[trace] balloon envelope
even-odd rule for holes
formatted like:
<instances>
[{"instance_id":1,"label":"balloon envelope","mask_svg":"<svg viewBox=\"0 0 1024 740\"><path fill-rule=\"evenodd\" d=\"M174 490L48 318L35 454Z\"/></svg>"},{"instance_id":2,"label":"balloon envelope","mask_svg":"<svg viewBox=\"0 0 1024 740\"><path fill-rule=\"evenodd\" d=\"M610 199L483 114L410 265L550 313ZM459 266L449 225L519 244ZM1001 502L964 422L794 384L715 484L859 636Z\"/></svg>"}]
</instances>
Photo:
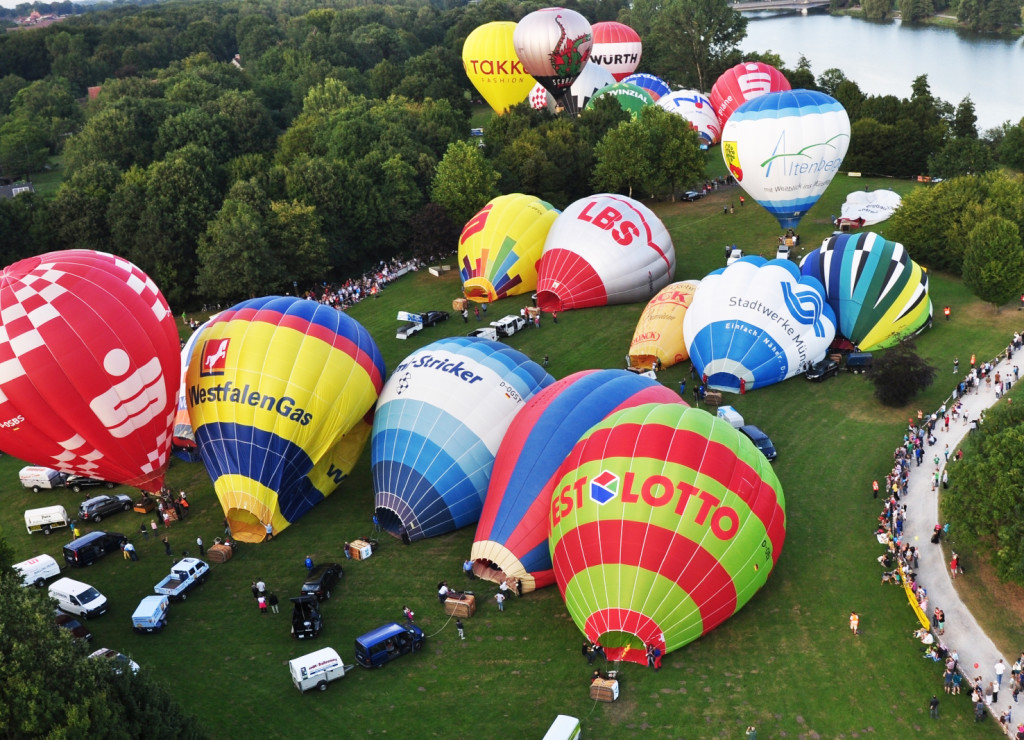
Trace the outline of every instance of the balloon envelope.
<instances>
[{"instance_id":1,"label":"balloon envelope","mask_svg":"<svg viewBox=\"0 0 1024 740\"><path fill-rule=\"evenodd\" d=\"M791 86L783 74L773 66L760 62L744 62L731 68L719 76L712 88L710 98L714 111L723 127L737 108L747 101L770 92L790 90Z\"/></svg>"},{"instance_id":2,"label":"balloon envelope","mask_svg":"<svg viewBox=\"0 0 1024 740\"><path fill-rule=\"evenodd\" d=\"M538 274L538 306L544 311L556 311L582 307L634 302L649 299L672 280L676 266L675 250L667 230L657 216L640 202L624 196L609 194L597 194L576 201L557 217L548 234Z\"/></svg>"},{"instance_id":3,"label":"balloon envelope","mask_svg":"<svg viewBox=\"0 0 1024 740\"><path fill-rule=\"evenodd\" d=\"M636 31L627 25L612 21L594 23L592 28L594 40L589 62L605 67L614 77L614 81L619 81L635 71L639 64L642 52L642 42Z\"/></svg>"},{"instance_id":4,"label":"balloon envelope","mask_svg":"<svg viewBox=\"0 0 1024 740\"><path fill-rule=\"evenodd\" d=\"M248 300L226 310L205 329L188 368L188 405L199 449L236 540L262 542L267 522L272 524L275 534L288 527L334 490L351 469L335 463L352 456L337 452L361 433L382 386L385 372L382 356L368 331L346 314L319 303L294 297L269 296ZM321 476L316 473L327 458L331 461Z\"/></svg>"},{"instance_id":5,"label":"balloon envelope","mask_svg":"<svg viewBox=\"0 0 1024 740\"><path fill-rule=\"evenodd\" d=\"M648 91L628 82L623 81L612 84L600 89L592 96L587 104L587 108L593 108L595 101L606 96L614 97L622 109L626 111L635 119L644 107L654 104L654 99Z\"/></svg>"},{"instance_id":6,"label":"balloon envelope","mask_svg":"<svg viewBox=\"0 0 1024 740\"><path fill-rule=\"evenodd\" d=\"M200 336L209 323L220 314L213 314L213 316L194 330L185 343L181 350L181 370L180 385L177 396L177 407L174 421L173 434L173 443L176 448L187 448L194 451L196 447L196 442L187 403L187 375L189 363ZM190 461L196 461L190 457Z\"/></svg>"},{"instance_id":7,"label":"balloon envelope","mask_svg":"<svg viewBox=\"0 0 1024 740\"><path fill-rule=\"evenodd\" d=\"M377 515L383 529L412 541L447 532L478 521L499 445L516 412L536 393L553 382L553 378L527 356L500 343L476 337L452 337L435 342L408 356L394 371L381 394L373 424L371 458Z\"/></svg>"},{"instance_id":8,"label":"balloon envelope","mask_svg":"<svg viewBox=\"0 0 1024 740\"><path fill-rule=\"evenodd\" d=\"M760 257L746 257L703 278L684 319L683 330L693 367L711 388L733 392L748 391L783 380L807 369L809 365L823 358L836 333L835 315L825 299L824 289L814 277L801 276L796 265L787 259L767 261Z\"/></svg>"},{"instance_id":9,"label":"balloon envelope","mask_svg":"<svg viewBox=\"0 0 1024 740\"><path fill-rule=\"evenodd\" d=\"M746 192L776 217L783 228L795 228L805 213L816 203L840 167L850 142L850 122L843 105L823 93L804 89L762 95L740 106L725 125L722 137L722 153L727 167Z\"/></svg>"},{"instance_id":10,"label":"balloon envelope","mask_svg":"<svg viewBox=\"0 0 1024 740\"><path fill-rule=\"evenodd\" d=\"M568 89L588 62L593 42L591 25L580 13L566 8L544 8L528 14L517 24L513 38L515 50L525 70L547 89L563 107L573 115L577 113Z\"/></svg>"},{"instance_id":11,"label":"balloon envelope","mask_svg":"<svg viewBox=\"0 0 1024 740\"><path fill-rule=\"evenodd\" d=\"M465 225L460 237L458 253L463 290L467 298L480 302L490 302L504 297L534 291L537 281L537 269L547 234L559 211L548 203L536 197L517 193L494 198Z\"/></svg>"},{"instance_id":12,"label":"balloon envelope","mask_svg":"<svg viewBox=\"0 0 1024 740\"><path fill-rule=\"evenodd\" d=\"M491 107L499 114L506 112L509 107L522 101L534 84L534 79L526 72L515 51L513 40L516 24L512 22L496 21L481 25L471 32L464 43L462 55L463 63L467 76Z\"/></svg>"},{"instance_id":13,"label":"balloon envelope","mask_svg":"<svg viewBox=\"0 0 1024 740\"><path fill-rule=\"evenodd\" d=\"M554 99L551 95L540 83L536 83L531 90L527 99L532 109L537 110L547 110L552 113L556 113L556 103Z\"/></svg>"},{"instance_id":14,"label":"balloon envelope","mask_svg":"<svg viewBox=\"0 0 1024 740\"><path fill-rule=\"evenodd\" d=\"M721 125L708 98L698 91L692 90L678 90L672 91L658 99L657 105L686 119L706 144L710 146L719 142L721 135Z\"/></svg>"},{"instance_id":15,"label":"balloon envelope","mask_svg":"<svg viewBox=\"0 0 1024 740\"><path fill-rule=\"evenodd\" d=\"M0 380L0 450L28 462L73 474L116 482L151 491L160 490L169 459L177 387L180 377L180 342L173 316L157 286L134 264L114 255L88 250L68 250L27 258L5 268L0 275L0 358L4 371Z\"/></svg>"},{"instance_id":16,"label":"balloon envelope","mask_svg":"<svg viewBox=\"0 0 1024 740\"><path fill-rule=\"evenodd\" d=\"M689 354L684 340L683 327L685 314L699 285L699 281L683 281L670 284L658 292L649 302L642 313L635 330L628 354L631 367L646 369L668 367L689 358Z\"/></svg>"},{"instance_id":17,"label":"balloon envelope","mask_svg":"<svg viewBox=\"0 0 1024 740\"><path fill-rule=\"evenodd\" d=\"M596 63L588 63L570 87L570 93L576 110L583 110L593 95L599 90L609 85L614 84L615 80L610 71ZM546 108L552 112L556 111L556 104L554 98L538 82L531 92L530 101L531 107L537 110L542 110Z\"/></svg>"},{"instance_id":18,"label":"balloon envelope","mask_svg":"<svg viewBox=\"0 0 1024 740\"><path fill-rule=\"evenodd\" d=\"M838 332L851 341L863 352L892 346L905 337L918 333L930 325L932 318L932 306L928 290L928 275L909 255L901 244L887 240L872 232L857 234L842 234L831 237L818 249L807 255L801 263L801 272L818 280L824 287L826 297L838 320Z\"/></svg>"},{"instance_id":19,"label":"balloon envelope","mask_svg":"<svg viewBox=\"0 0 1024 740\"><path fill-rule=\"evenodd\" d=\"M559 470L550 501L550 547L556 580L572 619L591 641L601 641L609 659L646 663L645 645L653 645L666 653L688 644L732 616L763 586L779 558L785 540L786 518L783 491L769 463L751 442L730 425L704 411L675 404L647 404L616 412L594 426L574 447Z\"/></svg>"},{"instance_id":20,"label":"balloon envelope","mask_svg":"<svg viewBox=\"0 0 1024 740\"><path fill-rule=\"evenodd\" d=\"M656 381L624 370L585 370L569 376L540 391L516 414L499 448L471 553L472 560L494 565L498 570L482 569L499 582L509 575L518 578L525 593L554 583L548 541L548 518L553 477L568 453L588 429L616 410L646 403L682 403L680 397Z\"/></svg>"},{"instance_id":21,"label":"balloon envelope","mask_svg":"<svg viewBox=\"0 0 1024 740\"><path fill-rule=\"evenodd\" d=\"M658 101L662 96L671 92L670 87L660 78L654 75L646 73L634 73L620 81L633 84L648 92L654 101Z\"/></svg>"}]
</instances>

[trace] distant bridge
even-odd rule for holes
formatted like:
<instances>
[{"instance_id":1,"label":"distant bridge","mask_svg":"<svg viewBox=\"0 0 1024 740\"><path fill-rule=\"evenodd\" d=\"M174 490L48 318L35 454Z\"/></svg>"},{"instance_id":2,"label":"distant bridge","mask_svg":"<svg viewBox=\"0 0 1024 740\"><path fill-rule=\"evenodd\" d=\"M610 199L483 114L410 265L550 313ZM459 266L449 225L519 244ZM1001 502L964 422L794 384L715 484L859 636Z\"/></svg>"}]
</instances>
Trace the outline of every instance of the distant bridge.
<instances>
[{"instance_id":1,"label":"distant bridge","mask_svg":"<svg viewBox=\"0 0 1024 740\"><path fill-rule=\"evenodd\" d=\"M781 10L795 10L805 14L812 9L824 8L830 5L830 0L755 0L753 1L733 2L731 6L734 10L741 12L751 12Z\"/></svg>"}]
</instances>

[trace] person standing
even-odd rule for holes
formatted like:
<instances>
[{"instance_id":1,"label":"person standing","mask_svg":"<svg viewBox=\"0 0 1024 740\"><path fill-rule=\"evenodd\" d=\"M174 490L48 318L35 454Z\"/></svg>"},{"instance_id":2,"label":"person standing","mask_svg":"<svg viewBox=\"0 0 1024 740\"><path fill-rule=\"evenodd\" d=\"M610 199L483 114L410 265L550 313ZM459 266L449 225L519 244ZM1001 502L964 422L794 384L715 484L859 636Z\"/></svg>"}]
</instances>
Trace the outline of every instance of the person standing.
<instances>
[{"instance_id":1,"label":"person standing","mask_svg":"<svg viewBox=\"0 0 1024 740\"><path fill-rule=\"evenodd\" d=\"M256 582L256 587L258 596L266 596L267 591L265 582L261 579Z\"/></svg>"},{"instance_id":2,"label":"person standing","mask_svg":"<svg viewBox=\"0 0 1024 740\"><path fill-rule=\"evenodd\" d=\"M279 600L275 593L270 593L267 599L270 609L275 614L279 613Z\"/></svg>"},{"instance_id":3,"label":"person standing","mask_svg":"<svg viewBox=\"0 0 1024 740\"><path fill-rule=\"evenodd\" d=\"M138 557L134 545L130 542L125 543L124 551L129 557L130 561L138 561Z\"/></svg>"},{"instance_id":4,"label":"person standing","mask_svg":"<svg viewBox=\"0 0 1024 740\"><path fill-rule=\"evenodd\" d=\"M350 543L346 541L343 546L344 552L346 559L352 559L352 555L350 549Z\"/></svg>"},{"instance_id":5,"label":"person standing","mask_svg":"<svg viewBox=\"0 0 1024 740\"><path fill-rule=\"evenodd\" d=\"M265 541L270 542L273 538L273 527L272 522L268 521L265 526Z\"/></svg>"},{"instance_id":6,"label":"person standing","mask_svg":"<svg viewBox=\"0 0 1024 740\"><path fill-rule=\"evenodd\" d=\"M473 563L472 559L466 559L463 564L463 570L468 580L472 581L475 577L473 571Z\"/></svg>"},{"instance_id":7,"label":"person standing","mask_svg":"<svg viewBox=\"0 0 1024 740\"><path fill-rule=\"evenodd\" d=\"M412 624L414 619L414 612L407 606L403 605L403 608L402 608L405 618L409 624Z\"/></svg>"},{"instance_id":8,"label":"person standing","mask_svg":"<svg viewBox=\"0 0 1024 740\"><path fill-rule=\"evenodd\" d=\"M456 619L456 626L459 636L461 640L465 640L465 636L463 622L462 624L461 619Z\"/></svg>"},{"instance_id":9,"label":"person standing","mask_svg":"<svg viewBox=\"0 0 1024 740\"><path fill-rule=\"evenodd\" d=\"M251 582L251 592L254 599L258 599L260 594L255 580Z\"/></svg>"},{"instance_id":10,"label":"person standing","mask_svg":"<svg viewBox=\"0 0 1024 740\"><path fill-rule=\"evenodd\" d=\"M1000 658L994 667L995 676L999 686L1001 687L1002 681L1006 666L1002 658Z\"/></svg>"},{"instance_id":11,"label":"person standing","mask_svg":"<svg viewBox=\"0 0 1024 740\"><path fill-rule=\"evenodd\" d=\"M267 601L265 596L261 595L257 599L257 604L261 615L265 615L267 612Z\"/></svg>"},{"instance_id":12,"label":"person standing","mask_svg":"<svg viewBox=\"0 0 1024 740\"><path fill-rule=\"evenodd\" d=\"M929 703L930 718L935 719L939 719L939 701L934 693Z\"/></svg>"},{"instance_id":13,"label":"person standing","mask_svg":"<svg viewBox=\"0 0 1024 740\"><path fill-rule=\"evenodd\" d=\"M168 556L172 556L173 552L167 536L163 536L162 540L165 550L165 554Z\"/></svg>"},{"instance_id":14,"label":"person standing","mask_svg":"<svg viewBox=\"0 0 1024 740\"><path fill-rule=\"evenodd\" d=\"M157 522L155 518L151 520L150 527L153 534L154 538L157 536L158 528Z\"/></svg>"},{"instance_id":15,"label":"person standing","mask_svg":"<svg viewBox=\"0 0 1024 740\"><path fill-rule=\"evenodd\" d=\"M959 365L959 359L957 355L954 359L953 364L953 372L955 375L958 371Z\"/></svg>"},{"instance_id":16,"label":"person standing","mask_svg":"<svg viewBox=\"0 0 1024 740\"><path fill-rule=\"evenodd\" d=\"M312 572L314 567L314 563L311 555L307 555L304 561L304 564L307 570L307 575Z\"/></svg>"},{"instance_id":17,"label":"person standing","mask_svg":"<svg viewBox=\"0 0 1024 740\"><path fill-rule=\"evenodd\" d=\"M145 524L146 523L142 523L139 528L139 532L142 537L147 540L149 536L149 532Z\"/></svg>"},{"instance_id":18,"label":"person standing","mask_svg":"<svg viewBox=\"0 0 1024 740\"><path fill-rule=\"evenodd\" d=\"M196 540L198 551L201 558L205 556L205 548L204 543L200 535Z\"/></svg>"},{"instance_id":19,"label":"person standing","mask_svg":"<svg viewBox=\"0 0 1024 740\"><path fill-rule=\"evenodd\" d=\"M495 596L498 606L500 612L503 612L504 606L505 596L500 592Z\"/></svg>"},{"instance_id":20,"label":"person standing","mask_svg":"<svg viewBox=\"0 0 1024 740\"><path fill-rule=\"evenodd\" d=\"M849 617L849 625L852 633L856 635L859 634L859 615L854 610Z\"/></svg>"}]
</instances>

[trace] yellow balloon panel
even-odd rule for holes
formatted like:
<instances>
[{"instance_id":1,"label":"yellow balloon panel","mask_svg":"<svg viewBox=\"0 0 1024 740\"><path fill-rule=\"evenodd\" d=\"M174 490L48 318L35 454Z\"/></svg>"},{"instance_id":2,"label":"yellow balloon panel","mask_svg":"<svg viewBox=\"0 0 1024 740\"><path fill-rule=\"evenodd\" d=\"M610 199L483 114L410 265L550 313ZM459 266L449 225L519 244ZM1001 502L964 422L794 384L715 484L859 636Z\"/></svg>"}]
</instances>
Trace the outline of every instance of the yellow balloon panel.
<instances>
[{"instance_id":1,"label":"yellow balloon panel","mask_svg":"<svg viewBox=\"0 0 1024 740\"><path fill-rule=\"evenodd\" d=\"M467 76L491 107L499 114L506 112L510 106L523 102L536 82L534 78L526 73L514 48L513 39L516 23L501 21L496 21L479 26L471 32L464 43L462 59Z\"/></svg>"},{"instance_id":2,"label":"yellow balloon panel","mask_svg":"<svg viewBox=\"0 0 1024 740\"><path fill-rule=\"evenodd\" d=\"M630 367L640 368L667 367L686 360L689 356L683 334L683 320L700 281L683 281L670 284L657 293L646 306L638 322L629 350Z\"/></svg>"}]
</instances>

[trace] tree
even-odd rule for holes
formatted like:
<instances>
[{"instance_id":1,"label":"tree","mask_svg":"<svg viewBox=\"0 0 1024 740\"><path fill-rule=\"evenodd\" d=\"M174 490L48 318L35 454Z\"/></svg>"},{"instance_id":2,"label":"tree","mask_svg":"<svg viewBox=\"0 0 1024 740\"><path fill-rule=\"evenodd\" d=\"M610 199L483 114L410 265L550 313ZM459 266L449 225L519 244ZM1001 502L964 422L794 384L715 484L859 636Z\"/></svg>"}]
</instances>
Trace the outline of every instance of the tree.
<instances>
[{"instance_id":1,"label":"tree","mask_svg":"<svg viewBox=\"0 0 1024 740\"><path fill-rule=\"evenodd\" d=\"M915 352L916 347L912 338L905 338L875 360L870 378L875 388L874 395L884 406L897 407L904 406L920 391L930 386L935 378L937 371Z\"/></svg>"},{"instance_id":2,"label":"tree","mask_svg":"<svg viewBox=\"0 0 1024 740\"><path fill-rule=\"evenodd\" d=\"M443 206L455 224L464 224L491 199L500 194L497 188L498 174L483 156L479 147L469 141L456 141L450 144L442 160L438 163L435 176L431 185L431 201Z\"/></svg>"},{"instance_id":3,"label":"tree","mask_svg":"<svg viewBox=\"0 0 1024 740\"><path fill-rule=\"evenodd\" d=\"M821 90L832 97L836 97L839 86L842 82L847 81L845 74L839 68L828 68L818 78L818 85Z\"/></svg>"},{"instance_id":4,"label":"tree","mask_svg":"<svg viewBox=\"0 0 1024 740\"><path fill-rule=\"evenodd\" d=\"M964 251L963 266L963 281L981 300L994 305L997 309L1021 292L1024 287L1024 246L1021 239L1021 231L1016 223L1000 216L987 216L970 231Z\"/></svg>"},{"instance_id":5,"label":"tree","mask_svg":"<svg viewBox=\"0 0 1024 740\"><path fill-rule=\"evenodd\" d=\"M973 101L968 94L957 106L954 118L951 132L954 137L958 139L978 139L977 122L977 118Z\"/></svg>"},{"instance_id":6,"label":"tree","mask_svg":"<svg viewBox=\"0 0 1024 740\"><path fill-rule=\"evenodd\" d=\"M650 133L639 120L623 122L614 129L608 132L595 148L596 165L592 177L592 182L596 190L617 193L625 192L631 198L635 188L641 187L654 176L655 170L646 153L651 149Z\"/></svg>"},{"instance_id":7,"label":"tree","mask_svg":"<svg viewBox=\"0 0 1024 740\"><path fill-rule=\"evenodd\" d=\"M862 5L865 17L869 20L885 20L891 12L892 8L892 0L863 0Z\"/></svg>"},{"instance_id":8,"label":"tree","mask_svg":"<svg viewBox=\"0 0 1024 740\"><path fill-rule=\"evenodd\" d=\"M993 169L996 165L988 144L976 138L966 138L964 139L953 139L947 142L939 151L928 157L927 172L933 176L940 176L946 178L964 175L980 174Z\"/></svg>"},{"instance_id":9,"label":"tree","mask_svg":"<svg viewBox=\"0 0 1024 740\"><path fill-rule=\"evenodd\" d=\"M1001 164L1019 170L1024 170L1024 117L1017 124L1009 125L1006 130L998 149L998 158Z\"/></svg>"},{"instance_id":10,"label":"tree","mask_svg":"<svg viewBox=\"0 0 1024 740\"><path fill-rule=\"evenodd\" d=\"M706 155L700 148L700 138L685 119L658 106L650 106L642 110L639 120L648 133L649 148L644 154L651 163L653 172L646 185L646 190L658 196L669 196L674 202L676 194L692 184L705 179Z\"/></svg>"},{"instance_id":11,"label":"tree","mask_svg":"<svg viewBox=\"0 0 1024 740\"><path fill-rule=\"evenodd\" d=\"M281 281L274 278L277 267L267 234L268 227L266 222L270 204L265 195L252 183L242 182L235 185L225 199L217 215L211 219L199 241L195 254L198 262L197 286L201 295L209 299L233 301L260 294L279 285Z\"/></svg>"},{"instance_id":12,"label":"tree","mask_svg":"<svg viewBox=\"0 0 1024 740\"><path fill-rule=\"evenodd\" d=\"M935 14L935 9L932 0L900 0L900 12L902 20L907 22L916 23L926 20Z\"/></svg>"}]
</instances>

